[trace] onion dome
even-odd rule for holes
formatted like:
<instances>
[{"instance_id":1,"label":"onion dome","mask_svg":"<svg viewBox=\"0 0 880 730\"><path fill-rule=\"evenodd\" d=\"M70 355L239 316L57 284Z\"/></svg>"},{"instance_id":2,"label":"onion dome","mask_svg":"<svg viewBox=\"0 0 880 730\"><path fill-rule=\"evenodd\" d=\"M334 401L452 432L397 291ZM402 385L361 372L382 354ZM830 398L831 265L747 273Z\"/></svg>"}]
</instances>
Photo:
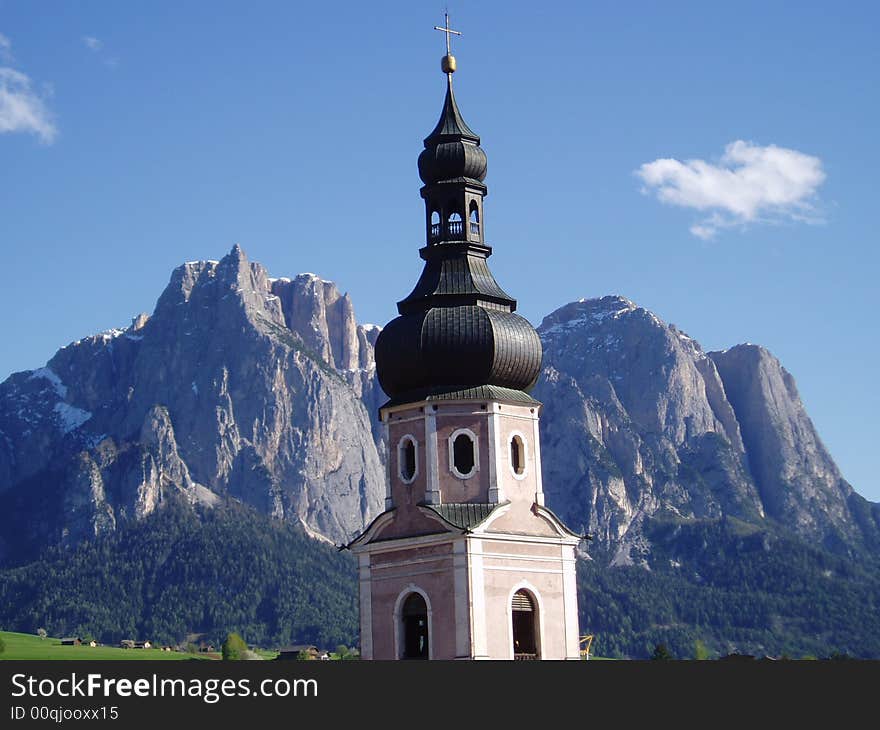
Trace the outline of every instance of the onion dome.
<instances>
[{"instance_id":1,"label":"onion dome","mask_svg":"<svg viewBox=\"0 0 880 730\"><path fill-rule=\"evenodd\" d=\"M536 403L527 393L534 385L541 370L542 350L540 339L531 324L515 312L517 303L496 282L486 262L493 250L484 243L482 215L487 161L478 137L463 120L452 89L451 74L456 65L447 54L442 67L448 76L446 94L440 120L426 139L418 161L419 174L424 184L420 194L425 201L427 245L419 251L426 265L413 291L397 305L400 315L383 329L376 343L375 353L379 383L391 400L389 405L443 398L493 400Z\"/></svg>"},{"instance_id":2,"label":"onion dome","mask_svg":"<svg viewBox=\"0 0 880 730\"><path fill-rule=\"evenodd\" d=\"M457 106L452 86L451 74L448 74L446 95L443 109L436 127L424 141L425 148L418 158L418 168L421 179L427 185L448 181L461 181L467 179L481 184L487 173L487 160L485 152L480 148L480 138L467 126Z\"/></svg>"}]
</instances>

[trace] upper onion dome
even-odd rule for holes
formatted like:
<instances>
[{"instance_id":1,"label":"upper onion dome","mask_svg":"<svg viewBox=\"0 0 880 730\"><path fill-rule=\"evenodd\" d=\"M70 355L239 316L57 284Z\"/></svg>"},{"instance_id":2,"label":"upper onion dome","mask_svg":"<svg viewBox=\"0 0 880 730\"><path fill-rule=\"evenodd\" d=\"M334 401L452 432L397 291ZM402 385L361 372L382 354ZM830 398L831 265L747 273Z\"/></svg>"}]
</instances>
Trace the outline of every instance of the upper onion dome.
<instances>
[{"instance_id":1,"label":"upper onion dome","mask_svg":"<svg viewBox=\"0 0 880 730\"><path fill-rule=\"evenodd\" d=\"M447 77L447 90L443 109L436 127L424 141L425 148L418 158L418 168L421 179L427 185L445 181L452 181L467 179L482 182L485 178L487 170L487 160L485 152L480 148L480 138L465 123L456 103L452 87L451 73Z\"/></svg>"}]
</instances>

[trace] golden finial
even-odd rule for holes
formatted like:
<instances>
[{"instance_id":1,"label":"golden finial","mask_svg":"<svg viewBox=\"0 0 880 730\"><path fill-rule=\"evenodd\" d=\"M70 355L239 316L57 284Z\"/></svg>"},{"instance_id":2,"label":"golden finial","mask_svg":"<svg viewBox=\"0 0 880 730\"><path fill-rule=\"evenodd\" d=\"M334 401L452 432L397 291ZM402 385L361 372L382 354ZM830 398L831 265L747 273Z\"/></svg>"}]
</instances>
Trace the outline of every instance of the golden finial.
<instances>
[{"instance_id":1,"label":"golden finial","mask_svg":"<svg viewBox=\"0 0 880 730\"><path fill-rule=\"evenodd\" d=\"M434 29L446 33L446 47L447 53L441 60L441 68L444 73L451 74L455 72L456 68L456 59L451 53L451 46L450 35L462 36L461 32L452 29L449 26L448 10L445 14L445 23L443 27L438 26L434 26Z\"/></svg>"}]
</instances>

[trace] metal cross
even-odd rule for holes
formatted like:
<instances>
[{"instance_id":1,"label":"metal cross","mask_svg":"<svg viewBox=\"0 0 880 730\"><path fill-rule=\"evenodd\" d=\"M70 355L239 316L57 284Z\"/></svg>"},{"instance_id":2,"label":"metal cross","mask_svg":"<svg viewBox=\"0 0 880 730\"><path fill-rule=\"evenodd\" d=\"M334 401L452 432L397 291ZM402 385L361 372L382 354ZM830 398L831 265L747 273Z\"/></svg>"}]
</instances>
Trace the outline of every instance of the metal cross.
<instances>
[{"instance_id":1,"label":"metal cross","mask_svg":"<svg viewBox=\"0 0 880 730\"><path fill-rule=\"evenodd\" d=\"M445 12L445 22L444 27L434 26L434 30L443 31L446 35L446 41L447 55L451 55L450 35L462 36L461 32L453 30L449 27L449 19L448 12Z\"/></svg>"}]
</instances>

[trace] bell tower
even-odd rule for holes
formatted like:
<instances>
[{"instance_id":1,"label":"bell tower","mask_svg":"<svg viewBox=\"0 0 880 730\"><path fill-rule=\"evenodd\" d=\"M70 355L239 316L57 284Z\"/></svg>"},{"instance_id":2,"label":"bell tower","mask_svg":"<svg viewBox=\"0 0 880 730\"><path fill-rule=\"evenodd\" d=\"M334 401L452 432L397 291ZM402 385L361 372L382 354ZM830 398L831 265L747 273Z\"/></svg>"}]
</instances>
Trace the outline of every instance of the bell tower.
<instances>
[{"instance_id":1,"label":"bell tower","mask_svg":"<svg viewBox=\"0 0 880 730\"><path fill-rule=\"evenodd\" d=\"M571 532L543 503L539 431L540 403L529 395L541 370L542 347L533 326L516 313L516 301L497 284L487 264L493 250L485 243L483 209L487 160L478 136L466 125L456 102L451 79L457 65L450 48L451 29L446 16L447 53L440 64L446 78L446 93L439 122L425 140L418 162L426 213L425 244L419 252L425 264L413 291L398 304L399 316L385 326L376 343L377 373L388 400L379 411L388 443L385 510L348 547L358 556L361 650L364 659L579 659L575 548L582 537Z\"/></svg>"}]
</instances>

